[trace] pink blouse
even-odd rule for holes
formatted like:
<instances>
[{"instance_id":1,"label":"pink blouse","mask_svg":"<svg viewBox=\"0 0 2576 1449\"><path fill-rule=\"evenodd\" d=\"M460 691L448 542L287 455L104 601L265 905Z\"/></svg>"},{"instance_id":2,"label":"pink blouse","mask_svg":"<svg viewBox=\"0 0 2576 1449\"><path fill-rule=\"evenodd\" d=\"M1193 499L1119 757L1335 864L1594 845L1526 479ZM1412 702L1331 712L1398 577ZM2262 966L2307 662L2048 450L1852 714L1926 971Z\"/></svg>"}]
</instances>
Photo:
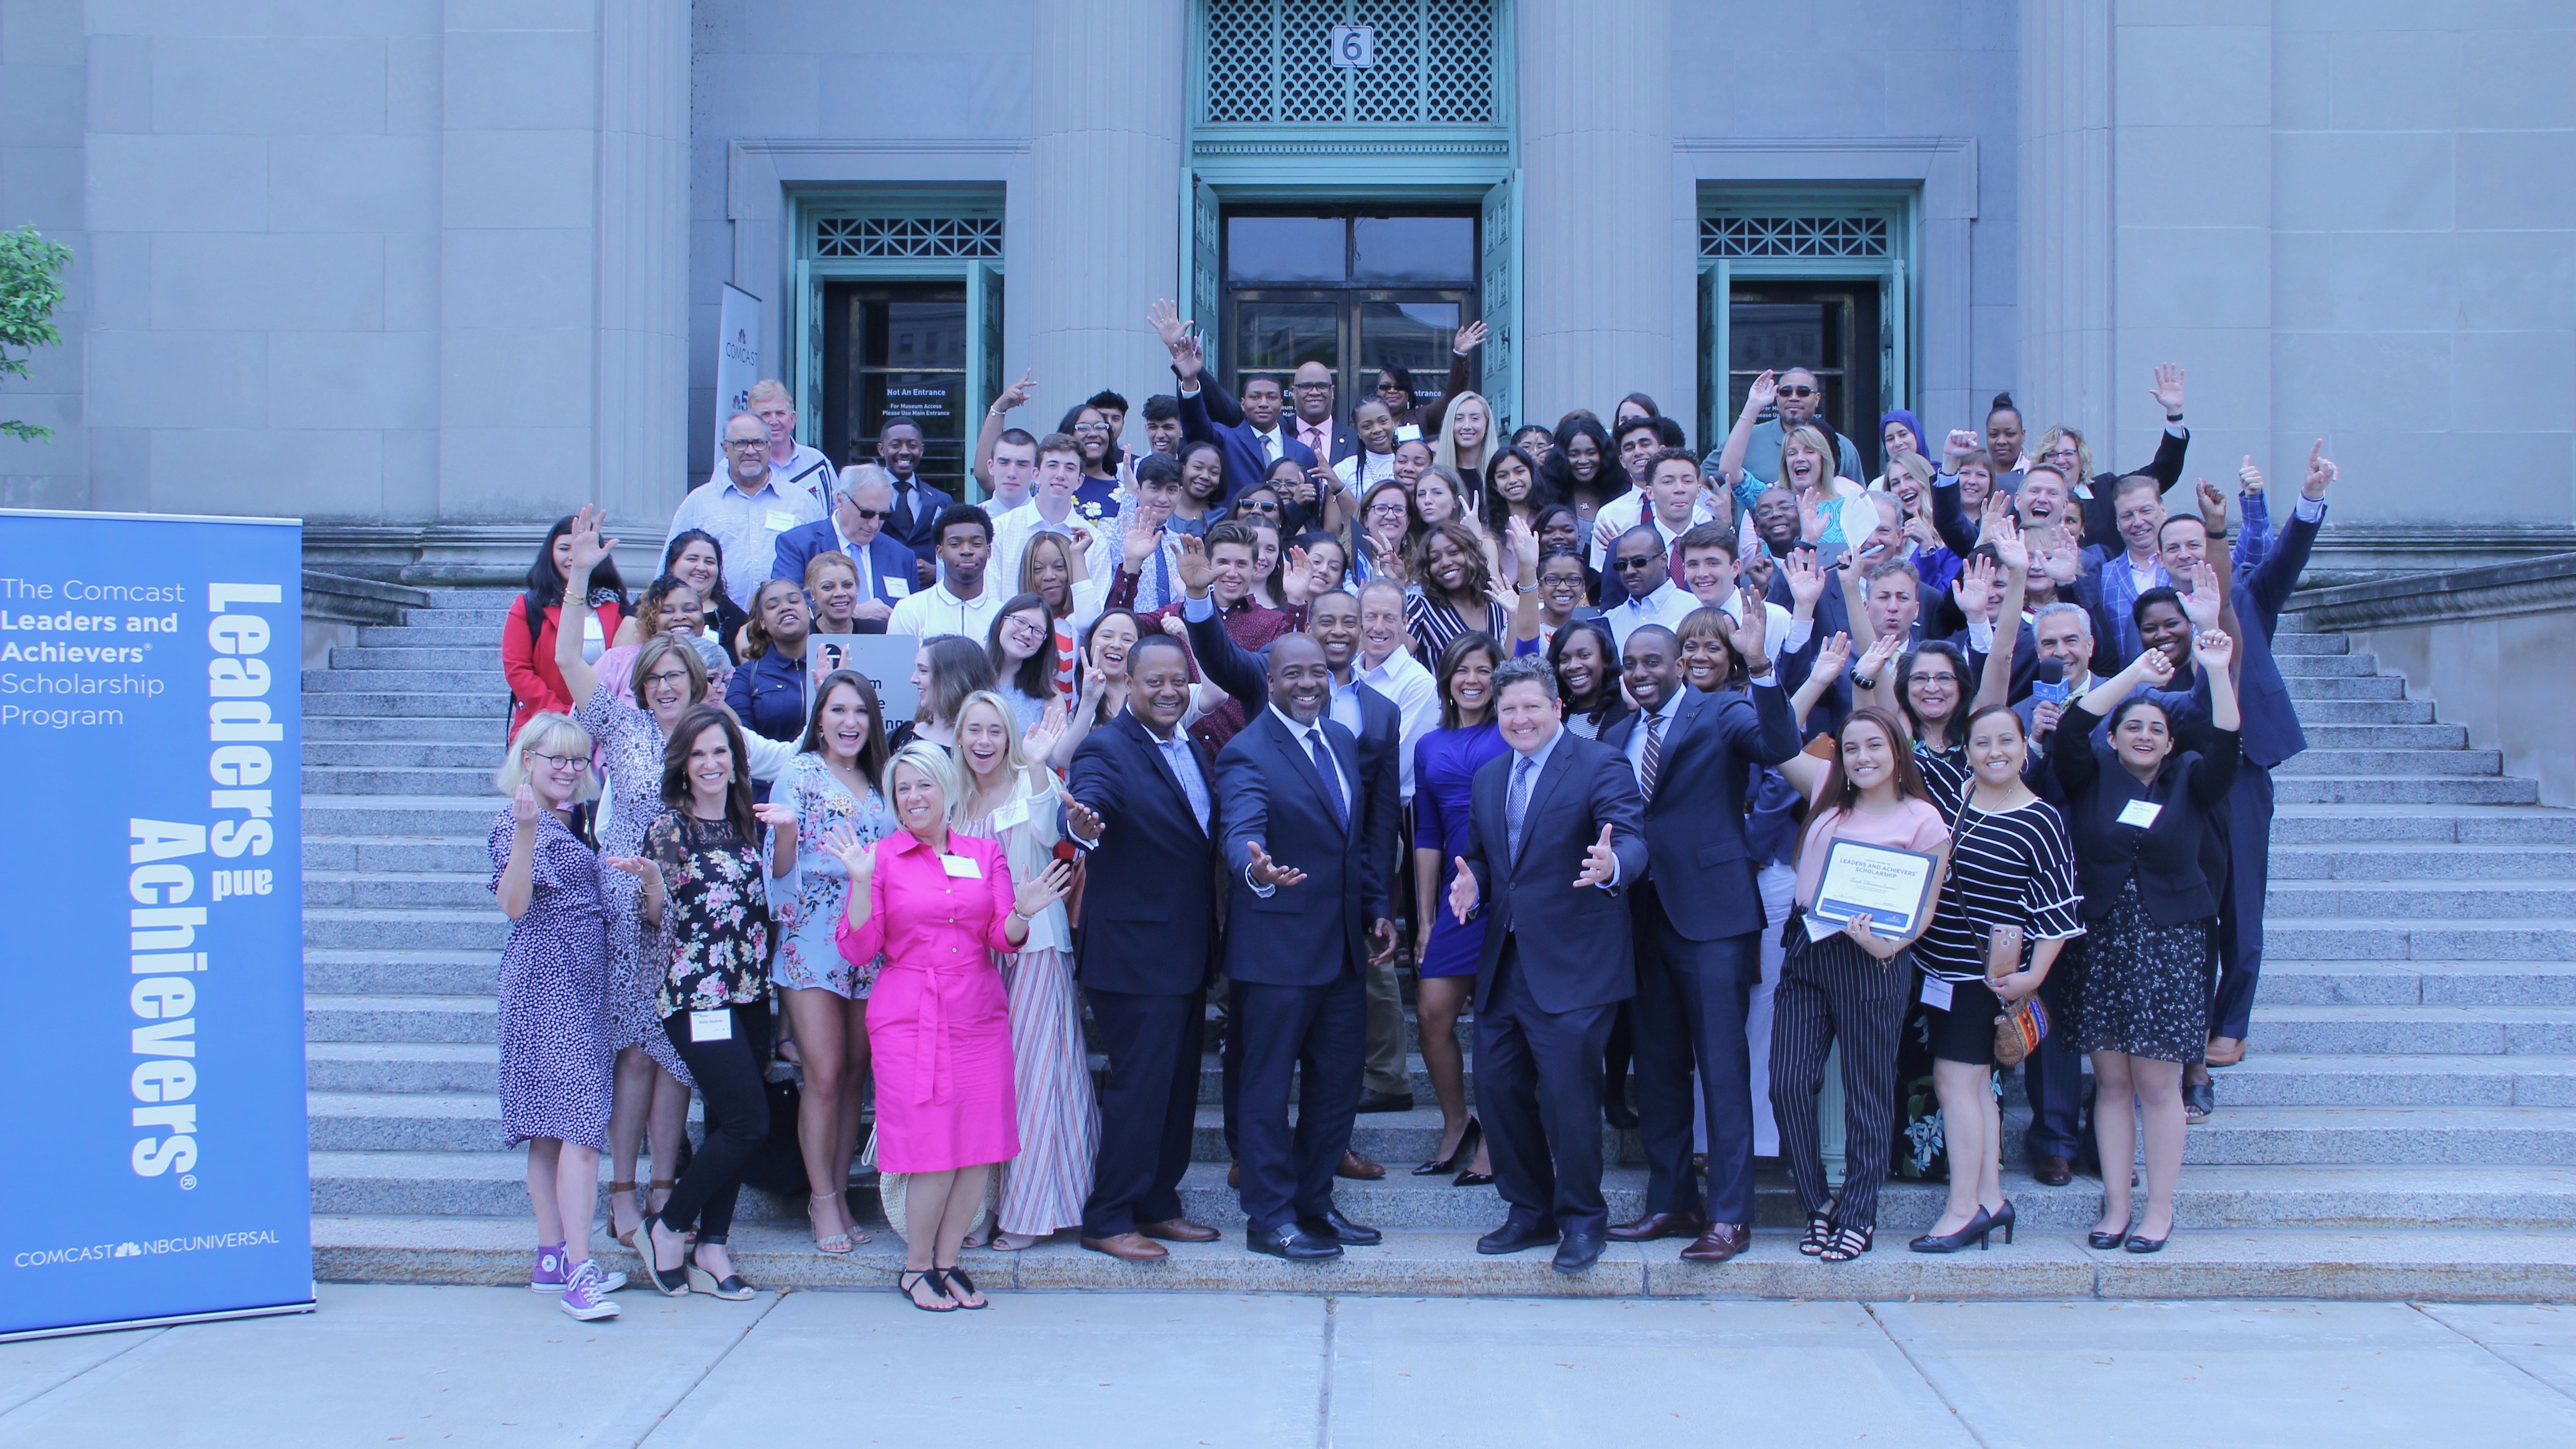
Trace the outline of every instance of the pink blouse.
<instances>
[{"instance_id":1,"label":"pink blouse","mask_svg":"<svg viewBox=\"0 0 2576 1449\"><path fill-rule=\"evenodd\" d=\"M951 833L948 838L949 855L972 861L981 877L949 875L938 852L907 830L899 830L876 843L866 924L852 929L845 912L836 923L834 938L840 953L855 965L885 956L876 991L883 992L894 973L911 974L927 998L922 1004L932 1059L914 1079L917 1103L943 1100L949 1007L965 1007L985 978L998 979L992 953L1015 950L1003 933L1016 899L1004 850L993 841Z\"/></svg>"}]
</instances>

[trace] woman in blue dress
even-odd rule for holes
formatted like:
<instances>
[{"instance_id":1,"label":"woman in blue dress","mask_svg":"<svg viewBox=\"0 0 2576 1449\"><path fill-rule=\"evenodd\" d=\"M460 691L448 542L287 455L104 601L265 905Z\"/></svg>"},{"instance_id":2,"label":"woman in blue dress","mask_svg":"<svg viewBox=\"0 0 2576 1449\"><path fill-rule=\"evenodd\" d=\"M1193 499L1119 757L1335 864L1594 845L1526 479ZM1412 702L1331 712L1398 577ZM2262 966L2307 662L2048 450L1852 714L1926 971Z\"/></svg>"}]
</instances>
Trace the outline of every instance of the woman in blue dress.
<instances>
[{"instance_id":1,"label":"woman in blue dress","mask_svg":"<svg viewBox=\"0 0 2576 1449\"><path fill-rule=\"evenodd\" d=\"M1415 1176L1456 1172L1455 1185L1472 1186L1493 1181L1480 1125L1466 1111L1462 1053L1455 1033L1459 1017L1473 993L1483 944L1484 918L1461 924L1447 911L1433 909L1450 861L1466 854L1471 832L1472 781L1478 768L1508 751L1493 718L1492 676L1505 651L1490 634L1467 631L1448 641L1436 677L1441 703L1441 726L1417 741L1415 769L1415 866L1421 919L1416 944L1421 1051L1443 1115L1443 1130L1436 1158L1413 1169ZM1472 1161L1460 1172L1461 1159L1472 1153Z\"/></svg>"}]
</instances>

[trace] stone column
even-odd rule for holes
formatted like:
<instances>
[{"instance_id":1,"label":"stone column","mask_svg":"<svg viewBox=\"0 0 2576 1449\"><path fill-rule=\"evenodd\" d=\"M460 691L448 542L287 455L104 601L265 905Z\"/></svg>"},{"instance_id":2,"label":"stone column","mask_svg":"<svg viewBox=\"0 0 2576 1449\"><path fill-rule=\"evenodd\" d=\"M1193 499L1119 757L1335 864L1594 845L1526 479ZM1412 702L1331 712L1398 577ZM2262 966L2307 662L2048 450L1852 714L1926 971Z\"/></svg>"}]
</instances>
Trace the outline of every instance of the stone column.
<instances>
[{"instance_id":1,"label":"stone column","mask_svg":"<svg viewBox=\"0 0 2576 1449\"><path fill-rule=\"evenodd\" d=\"M1007 381L1032 368L1037 384L1033 405L1020 416L1024 426L1043 433L1066 408L1103 387L1115 387L1140 407L1145 394L1168 389L1168 357L1144 318L1155 298L1176 296L1186 62L1186 7L1176 3L1135 4L1132 0L1035 0L1028 198L1011 197L1006 310L1030 321L1031 355L1002 359ZM1141 441L1141 425L1131 420L1129 443Z\"/></svg>"},{"instance_id":2,"label":"stone column","mask_svg":"<svg viewBox=\"0 0 2576 1449\"><path fill-rule=\"evenodd\" d=\"M1687 203L1673 178L1671 0L1524 0L1515 9L1523 237L1519 369L1522 420L1552 422L1576 405L1604 412L1627 390L1647 390L1674 416L1689 418L1692 377L1679 369L1677 339L1697 333L1687 258L1681 252L1676 208Z\"/></svg>"},{"instance_id":3,"label":"stone column","mask_svg":"<svg viewBox=\"0 0 2576 1449\"><path fill-rule=\"evenodd\" d=\"M599 46L601 91L598 149L595 496L630 531L658 529L687 485L687 307L690 0L624 0L602 8Z\"/></svg>"},{"instance_id":4,"label":"stone column","mask_svg":"<svg viewBox=\"0 0 2576 1449\"><path fill-rule=\"evenodd\" d=\"M2112 220L2112 22L2104 0L2024 0L2021 11L2018 236L2020 342L2014 392L2032 434L2063 421L2108 443L2113 419L2112 373L2114 236ZM2096 462L2105 467L2117 466L2096 443Z\"/></svg>"}]
</instances>

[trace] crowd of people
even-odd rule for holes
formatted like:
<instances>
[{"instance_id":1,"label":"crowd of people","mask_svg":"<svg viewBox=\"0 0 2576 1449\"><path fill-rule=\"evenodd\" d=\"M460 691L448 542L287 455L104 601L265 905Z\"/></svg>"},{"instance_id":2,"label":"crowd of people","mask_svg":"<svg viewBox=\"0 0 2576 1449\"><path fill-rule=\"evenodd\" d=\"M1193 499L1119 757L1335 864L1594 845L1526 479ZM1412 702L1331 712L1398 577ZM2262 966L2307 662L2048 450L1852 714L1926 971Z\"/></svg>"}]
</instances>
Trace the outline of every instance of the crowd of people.
<instances>
[{"instance_id":1,"label":"crowd of people","mask_svg":"<svg viewBox=\"0 0 2576 1449\"><path fill-rule=\"evenodd\" d=\"M1479 1252L1553 1248L1556 1270L1582 1272L1614 1241L1686 1240L1682 1259L1720 1264L1748 1248L1759 1173L1785 1172L1805 1216L1799 1251L1835 1263L1871 1252L1886 1179L1947 1180L1947 1202L1908 1245L1929 1254L2012 1241L1997 1073L2025 1072L2029 1173L2043 1185L2101 1171L2096 1249L2153 1253L2171 1236L2186 1126L2217 1110L2210 1069L2241 1061L2260 962L2272 771L2305 746L2269 645L2337 477L2320 444L2278 529L2250 457L2228 497L2204 480L2172 506L2189 438L2180 368L2152 381L2168 426L2145 469L2102 473L2076 429L2029 427L2009 395L1935 442L1912 412L1887 413L1871 478L1806 368L1754 379L1730 431L1701 454L1645 394L1516 430L1469 386L1480 325L1459 332L1442 393L1391 367L1347 414L1320 364L1223 388L1169 302L1151 309L1174 384L1142 405L1144 448L1126 447L1127 400L1103 390L1040 435L1012 425L1032 378L997 397L971 452L972 503L925 479L920 428L888 421L871 460L838 469L799 442L787 391L764 382L722 430L723 465L671 519L659 575L631 602L596 509L555 525L502 629L514 724L491 841L494 894L513 923L500 980L503 1118L528 1155L539 1240L534 1281L579 1318L615 1316L589 1217L599 1154L613 1162L608 1227L662 1293L750 1294L726 1253L737 1194L789 1075L815 1250L840 1255L867 1240L846 1192L862 1144L907 1257L897 1290L931 1313L986 1308L960 1251L1025 1249L1058 1234L1131 1262L1220 1237L1182 1206L1203 1050L1218 1022L1224 1127L1250 1251L1310 1262L1383 1240L1336 1205L1335 1181L1386 1173L1351 1148L1358 1114L1412 1109L1401 979L1409 972L1440 1136L1414 1174L1497 1188L1506 1210ZM865 632L917 639L912 717L894 721L829 640ZM1601 1149L1609 1127L1636 1130L1647 1168L1642 1213L1610 1222ZM1921 898L1852 906L1844 870L1913 870ZM1841 1181L1829 1184L1819 1092L1837 1047L1844 1113Z\"/></svg>"}]
</instances>

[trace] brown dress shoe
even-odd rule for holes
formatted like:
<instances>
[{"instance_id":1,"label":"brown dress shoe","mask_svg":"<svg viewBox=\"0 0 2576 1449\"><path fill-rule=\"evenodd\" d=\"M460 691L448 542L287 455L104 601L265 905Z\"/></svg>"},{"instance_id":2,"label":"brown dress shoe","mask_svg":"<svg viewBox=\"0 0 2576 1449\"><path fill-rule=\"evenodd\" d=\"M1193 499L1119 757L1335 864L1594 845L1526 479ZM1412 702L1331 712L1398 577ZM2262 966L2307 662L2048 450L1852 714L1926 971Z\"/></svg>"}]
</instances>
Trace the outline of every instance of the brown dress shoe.
<instances>
[{"instance_id":1,"label":"brown dress shoe","mask_svg":"<svg viewBox=\"0 0 2576 1449\"><path fill-rule=\"evenodd\" d=\"M1707 1223L1695 1214L1666 1212L1662 1213L1647 1213L1630 1222L1611 1226L1604 1235L1611 1241L1632 1242L1650 1241L1670 1237L1695 1238L1707 1229Z\"/></svg>"},{"instance_id":2,"label":"brown dress shoe","mask_svg":"<svg viewBox=\"0 0 2576 1449\"><path fill-rule=\"evenodd\" d=\"M1227 1176L1228 1187L1238 1189L1240 1185L1240 1169L1239 1162L1234 1162L1229 1164Z\"/></svg>"},{"instance_id":3,"label":"brown dress shoe","mask_svg":"<svg viewBox=\"0 0 2576 1449\"><path fill-rule=\"evenodd\" d=\"M2209 1040L2205 1054L2205 1065L2212 1067L2224 1067L2240 1064L2246 1054L2246 1042L2240 1038L2214 1037Z\"/></svg>"},{"instance_id":4,"label":"brown dress shoe","mask_svg":"<svg viewBox=\"0 0 2576 1449\"><path fill-rule=\"evenodd\" d=\"M1336 1169L1336 1177L1358 1180L1379 1180L1385 1176L1385 1167L1360 1156L1354 1151L1347 1150Z\"/></svg>"},{"instance_id":5,"label":"brown dress shoe","mask_svg":"<svg viewBox=\"0 0 2576 1449\"><path fill-rule=\"evenodd\" d=\"M2061 1156L2042 1156L2035 1160L2032 1168L2035 1179L2042 1184L2053 1186L2065 1186L2071 1181L2074 1167L2068 1158Z\"/></svg>"},{"instance_id":6,"label":"brown dress shoe","mask_svg":"<svg viewBox=\"0 0 2576 1449\"><path fill-rule=\"evenodd\" d=\"M1181 1218L1159 1222L1140 1223L1135 1231L1148 1238L1176 1242L1205 1242L1217 1240L1221 1236L1218 1230Z\"/></svg>"},{"instance_id":7,"label":"brown dress shoe","mask_svg":"<svg viewBox=\"0 0 2576 1449\"><path fill-rule=\"evenodd\" d=\"M1702 1263L1722 1263L1744 1252L1750 1245L1749 1227L1737 1224L1719 1223L1712 1226L1679 1253L1681 1260Z\"/></svg>"},{"instance_id":8,"label":"brown dress shoe","mask_svg":"<svg viewBox=\"0 0 2576 1449\"><path fill-rule=\"evenodd\" d=\"M1081 1247L1128 1261L1153 1261L1168 1257L1167 1250L1136 1232L1128 1232L1105 1238L1082 1237Z\"/></svg>"}]
</instances>

